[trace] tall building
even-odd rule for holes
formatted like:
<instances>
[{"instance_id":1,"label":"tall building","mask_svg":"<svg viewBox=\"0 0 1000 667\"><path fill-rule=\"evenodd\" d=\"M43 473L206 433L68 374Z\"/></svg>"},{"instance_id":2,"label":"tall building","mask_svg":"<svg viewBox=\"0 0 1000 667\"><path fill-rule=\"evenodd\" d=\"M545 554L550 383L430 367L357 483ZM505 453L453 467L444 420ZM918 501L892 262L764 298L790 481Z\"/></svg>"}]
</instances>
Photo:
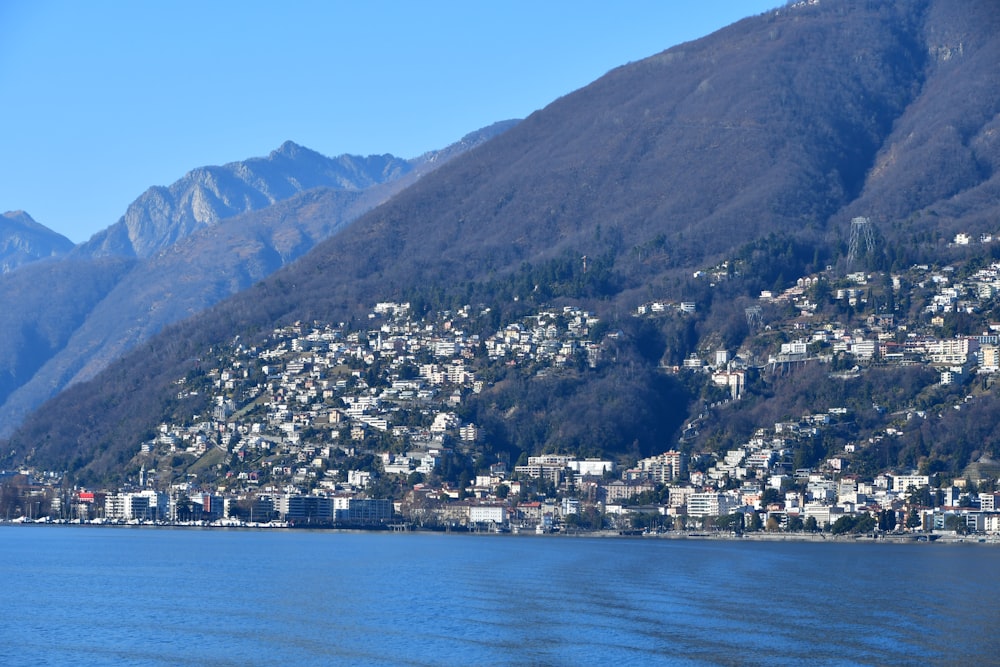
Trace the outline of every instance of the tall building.
<instances>
[{"instance_id":1,"label":"tall building","mask_svg":"<svg viewBox=\"0 0 1000 667\"><path fill-rule=\"evenodd\" d=\"M693 517L716 516L728 515L736 508L737 504L734 499L721 492L698 492L690 495L687 501L688 509L688 515Z\"/></svg>"},{"instance_id":2,"label":"tall building","mask_svg":"<svg viewBox=\"0 0 1000 667\"><path fill-rule=\"evenodd\" d=\"M667 483L679 479L686 470L686 455L673 449L664 453L638 461L638 466L651 480L661 483Z\"/></svg>"}]
</instances>

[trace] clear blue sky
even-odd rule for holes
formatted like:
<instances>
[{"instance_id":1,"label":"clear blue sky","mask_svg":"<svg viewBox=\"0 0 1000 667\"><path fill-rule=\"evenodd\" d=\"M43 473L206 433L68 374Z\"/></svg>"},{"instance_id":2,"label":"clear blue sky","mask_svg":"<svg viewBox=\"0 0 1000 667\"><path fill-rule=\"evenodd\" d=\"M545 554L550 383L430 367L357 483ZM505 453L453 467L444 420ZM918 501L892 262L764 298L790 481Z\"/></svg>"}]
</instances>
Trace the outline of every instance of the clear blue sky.
<instances>
[{"instance_id":1,"label":"clear blue sky","mask_svg":"<svg viewBox=\"0 0 1000 667\"><path fill-rule=\"evenodd\" d=\"M0 211L24 209L39 222L79 243L118 220L130 202L151 185L168 185L193 168L265 155L289 139L326 155L390 153L407 158L447 145L471 131L503 119L524 117L620 65L640 59L781 4L780 0L640 0L619 3L608 0L314 1L0 0Z\"/></svg>"}]
</instances>

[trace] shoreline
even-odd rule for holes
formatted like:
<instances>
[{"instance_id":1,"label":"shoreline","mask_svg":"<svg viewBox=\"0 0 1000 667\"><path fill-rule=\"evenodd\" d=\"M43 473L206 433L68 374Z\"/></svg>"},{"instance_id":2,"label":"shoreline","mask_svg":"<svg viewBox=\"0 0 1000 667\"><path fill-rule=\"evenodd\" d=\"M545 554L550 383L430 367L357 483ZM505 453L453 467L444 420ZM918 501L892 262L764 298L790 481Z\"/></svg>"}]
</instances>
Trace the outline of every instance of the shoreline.
<instances>
[{"instance_id":1,"label":"shoreline","mask_svg":"<svg viewBox=\"0 0 1000 667\"><path fill-rule=\"evenodd\" d=\"M724 532L688 531L670 531L662 533L633 533L629 531L602 530L537 533L533 531L516 532L439 529L408 527L401 529L399 525L359 526L310 526L281 523L262 524L190 522L107 523L43 521L24 522L0 520L0 527L66 527L101 528L230 530L247 531L300 531L357 533L430 534L508 537L547 538L591 538L649 540L678 540L744 542L789 542L879 544L939 544L956 545L961 544L995 546L1000 544L1000 535L959 535L951 533L896 533L873 535L814 533L786 533L761 531L739 534Z\"/></svg>"}]
</instances>

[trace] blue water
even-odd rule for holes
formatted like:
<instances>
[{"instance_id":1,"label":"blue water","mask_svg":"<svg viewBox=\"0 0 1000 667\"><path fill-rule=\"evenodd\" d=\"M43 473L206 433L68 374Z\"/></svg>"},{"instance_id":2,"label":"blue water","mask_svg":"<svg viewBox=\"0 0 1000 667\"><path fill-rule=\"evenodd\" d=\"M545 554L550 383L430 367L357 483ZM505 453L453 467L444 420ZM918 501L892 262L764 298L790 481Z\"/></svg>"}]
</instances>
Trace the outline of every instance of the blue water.
<instances>
[{"instance_id":1,"label":"blue water","mask_svg":"<svg viewBox=\"0 0 1000 667\"><path fill-rule=\"evenodd\" d=\"M998 664L1000 647L994 611L1000 588L996 570L1000 549L989 546L835 544L504 536L80 527L0 527L0 572L3 576L0 665L38 665L570 665L610 663L614 665L907 665Z\"/></svg>"}]
</instances>

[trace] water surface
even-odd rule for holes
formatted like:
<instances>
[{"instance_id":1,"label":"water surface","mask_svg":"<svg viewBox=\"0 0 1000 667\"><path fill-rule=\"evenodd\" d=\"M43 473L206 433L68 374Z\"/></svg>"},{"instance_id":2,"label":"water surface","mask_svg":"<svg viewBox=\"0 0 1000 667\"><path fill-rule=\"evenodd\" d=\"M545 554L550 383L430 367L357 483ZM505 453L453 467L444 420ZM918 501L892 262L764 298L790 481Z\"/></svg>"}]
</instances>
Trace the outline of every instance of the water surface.
<instances>
[{"instance_id":1,"label":"water surface","mask_svg":"<svg viewBox=\"0 0 1000 667\"><path fill-rule=\"evenodd\" d=\"M0 569L4 582L4 620L0 630L0 663L30 665L314 665L321 664L424 665L461 664L500 665L658 664L677 665L832 665L995 664L1000 651L992 610L1000 592L997 547L974 545L908 545L327 532L27 526L0 528Z\"/></svg>"}]
</instances>

